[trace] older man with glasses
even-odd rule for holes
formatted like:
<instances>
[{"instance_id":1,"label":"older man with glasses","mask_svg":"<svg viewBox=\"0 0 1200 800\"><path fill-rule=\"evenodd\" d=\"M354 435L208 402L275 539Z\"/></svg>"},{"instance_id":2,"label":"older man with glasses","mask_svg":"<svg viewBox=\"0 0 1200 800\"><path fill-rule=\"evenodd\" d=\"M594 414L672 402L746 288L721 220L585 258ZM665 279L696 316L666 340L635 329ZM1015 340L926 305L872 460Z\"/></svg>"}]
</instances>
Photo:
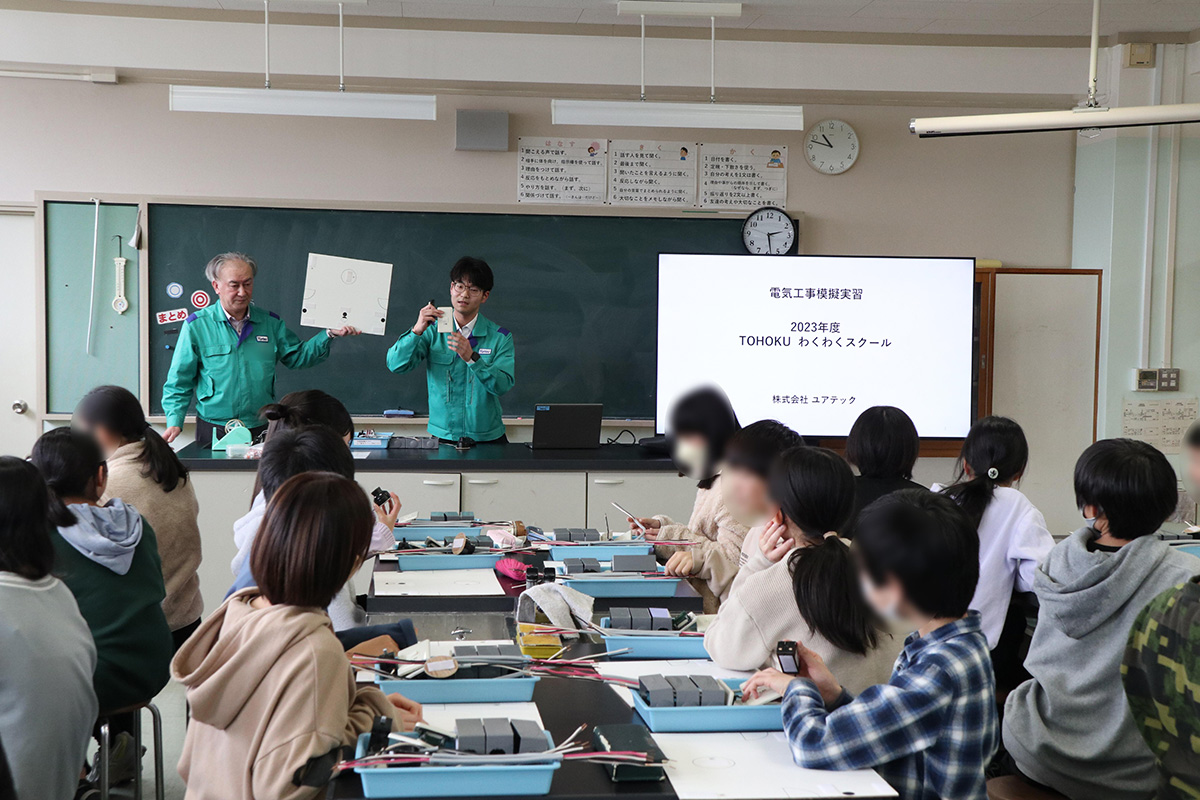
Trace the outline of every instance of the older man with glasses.
<instances>
[{"instance_id":1,"label":"older man with glasses","mask_svg":"<svg viewBox=\"0 0 1200 800\"><path fill-rule=\"evenodd\" d=\"M277 314L251 304L257 269L254 259L242 253L226 252L212 258L204 271L219 301L188 316L183 323L163 392L163 404L168 426L163 436L169 443L179 435L193 396L196 400L196 441L203 447L211 446L214 429L221 436L230 423L245 425L255 436L266 428L257 416L261 407L274 401L275 370L277 361L292 370L313 367L330 357L330 339L361 333L356 327L348 326L323 331L303 342L286 326Z\"/></svg>"},{"instance_id":2,"label":"older man with glasses","mask_svg":"<svg viewBox=\"0 0 1200 800\"><path fill-rule=\"evenodd\" d=\"M427 381L429 400L429 432L445 442L458 444L464 438L478 443L507 441L501 413L500 396L510 390L515 382L514 344L511 332L482 316L479 311L490 295L494 282L492 271L484 260L467 256L458 260L450 271L450 288L453 324L450 333L438 333L437 321L445 314L431 302L422 308L414 327L402 334L387 353L387 366L394 373L405 374L427 359Z\"/></svg>"}]
</instances>

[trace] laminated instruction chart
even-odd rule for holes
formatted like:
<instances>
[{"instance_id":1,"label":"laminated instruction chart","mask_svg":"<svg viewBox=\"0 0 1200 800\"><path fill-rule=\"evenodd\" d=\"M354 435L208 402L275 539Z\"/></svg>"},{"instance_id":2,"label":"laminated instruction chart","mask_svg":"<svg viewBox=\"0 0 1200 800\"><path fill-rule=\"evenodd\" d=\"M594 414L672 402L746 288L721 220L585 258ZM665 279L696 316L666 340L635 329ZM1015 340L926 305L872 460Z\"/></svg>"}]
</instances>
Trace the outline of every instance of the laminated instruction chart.
<instances>
[{"instance_id":1,"label":"laminated instruction chart","mask_svg":"<svg viewBox=\"0 0 1200 800\"><path fill-rule=\"evenodd\" d=\"M1182 452L1182 439L1192 421L1200 415L1200 400L1194 396L1178 396L1169 398L1125 398L1122 411L1122 436L1147 442L1165 454L1177 454Z\"/></svg>"},{"instance_id":2,"label":"laminated instruction chart","mask_svg":"<svg viewBox=\"0 0 1200 800\"><path fill-rule=\"evenodd\" d=\"M546 137L518 137L518 201L523 203L643 206L725 209L753 209L768 205L787 207L787 147L783 145L708 144L692 142L647 140L565 139Z\"/></svg>"}]
</instances>

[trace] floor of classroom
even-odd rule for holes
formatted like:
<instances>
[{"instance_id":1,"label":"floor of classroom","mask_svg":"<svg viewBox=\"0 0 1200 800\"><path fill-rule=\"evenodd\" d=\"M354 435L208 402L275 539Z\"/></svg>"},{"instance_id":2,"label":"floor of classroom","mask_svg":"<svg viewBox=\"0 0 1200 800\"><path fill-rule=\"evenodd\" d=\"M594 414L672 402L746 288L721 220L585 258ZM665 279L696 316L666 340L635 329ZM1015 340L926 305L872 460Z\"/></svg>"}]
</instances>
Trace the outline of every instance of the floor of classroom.
<instances>
[{"instance_id":1,"label":"floor of classroom","mask_svg":"<svg viewBox=\"0 0 1200 800\"><path fill-rule=\"evenodd\" d=\"M486 639L511 638L510 627L511 614L493 613L450 614L438 613L422 613L409 615L372 614L369 620L370 624L384 624L394 622L405 616L413 620L420 639L451 640L453 631L466 631L464 639ZM163 719L163 739L165 800L183 800L186 788L177 771L186 729L186 700L183 686L173 681L154 699ZM154 798L153 743L149 714L143 714L143 745L148 749L143 759L143 798ZM133 784L113 788L111 796L115 798L132 798L134 794Z\"/></svg>"}]
</instances>

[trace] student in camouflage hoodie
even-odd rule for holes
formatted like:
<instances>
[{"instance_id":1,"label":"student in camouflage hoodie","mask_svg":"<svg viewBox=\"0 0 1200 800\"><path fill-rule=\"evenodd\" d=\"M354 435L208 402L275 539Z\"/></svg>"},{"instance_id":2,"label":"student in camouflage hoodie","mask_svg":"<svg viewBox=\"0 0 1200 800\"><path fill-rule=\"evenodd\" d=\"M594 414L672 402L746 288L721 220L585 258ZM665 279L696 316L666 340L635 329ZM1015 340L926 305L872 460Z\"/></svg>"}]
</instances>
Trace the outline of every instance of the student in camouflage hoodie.
<instances>
[{"instance_id":1,"label":"student in camouflage hoodie","mask_svg":"<svg viewBox=\"0 0 1200 800\"><path fill-rule=\"evenodd\" d=\"M1155 800L1182 800L1200 797L1200 575L1186 583L1169 589L1156 597L1138 616L1133 626L1121 671L1132 716L1154 755L1161 778Z\"/></svg>"}]
</instances>

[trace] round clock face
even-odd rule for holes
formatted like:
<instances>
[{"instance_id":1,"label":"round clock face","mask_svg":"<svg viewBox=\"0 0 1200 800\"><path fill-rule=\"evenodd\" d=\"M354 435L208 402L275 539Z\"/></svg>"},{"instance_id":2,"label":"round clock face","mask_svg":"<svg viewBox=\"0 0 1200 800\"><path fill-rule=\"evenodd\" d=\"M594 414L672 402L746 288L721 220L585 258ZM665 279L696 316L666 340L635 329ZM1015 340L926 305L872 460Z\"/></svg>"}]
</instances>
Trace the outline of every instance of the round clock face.
<instances>
[{"instance_id":1,"label":"round clock face","mask_svg":"<svg viewBox=\"0 0 1200 800\"><path fill-rule=\"evenodd\" d=\"M807 161L816 170L824 174L842 174L853 166L860 152L858 135L851 126L842 120L831 119L819 122L807 132L804 151Z\"/></svg>"},{"instance_id":2,"label":"round clock face","mask_svg":"<svg viewBox=\"0 0 1200 800\"><path fill-rule=\"evenodd\" d=\"M796 230L793 221L783 209L769 206L758 209L750 214L744 222L742 232L744 245L749 253L757 254L783 255L792 250L796 240Z\"/></svg>"}]
</instances>

